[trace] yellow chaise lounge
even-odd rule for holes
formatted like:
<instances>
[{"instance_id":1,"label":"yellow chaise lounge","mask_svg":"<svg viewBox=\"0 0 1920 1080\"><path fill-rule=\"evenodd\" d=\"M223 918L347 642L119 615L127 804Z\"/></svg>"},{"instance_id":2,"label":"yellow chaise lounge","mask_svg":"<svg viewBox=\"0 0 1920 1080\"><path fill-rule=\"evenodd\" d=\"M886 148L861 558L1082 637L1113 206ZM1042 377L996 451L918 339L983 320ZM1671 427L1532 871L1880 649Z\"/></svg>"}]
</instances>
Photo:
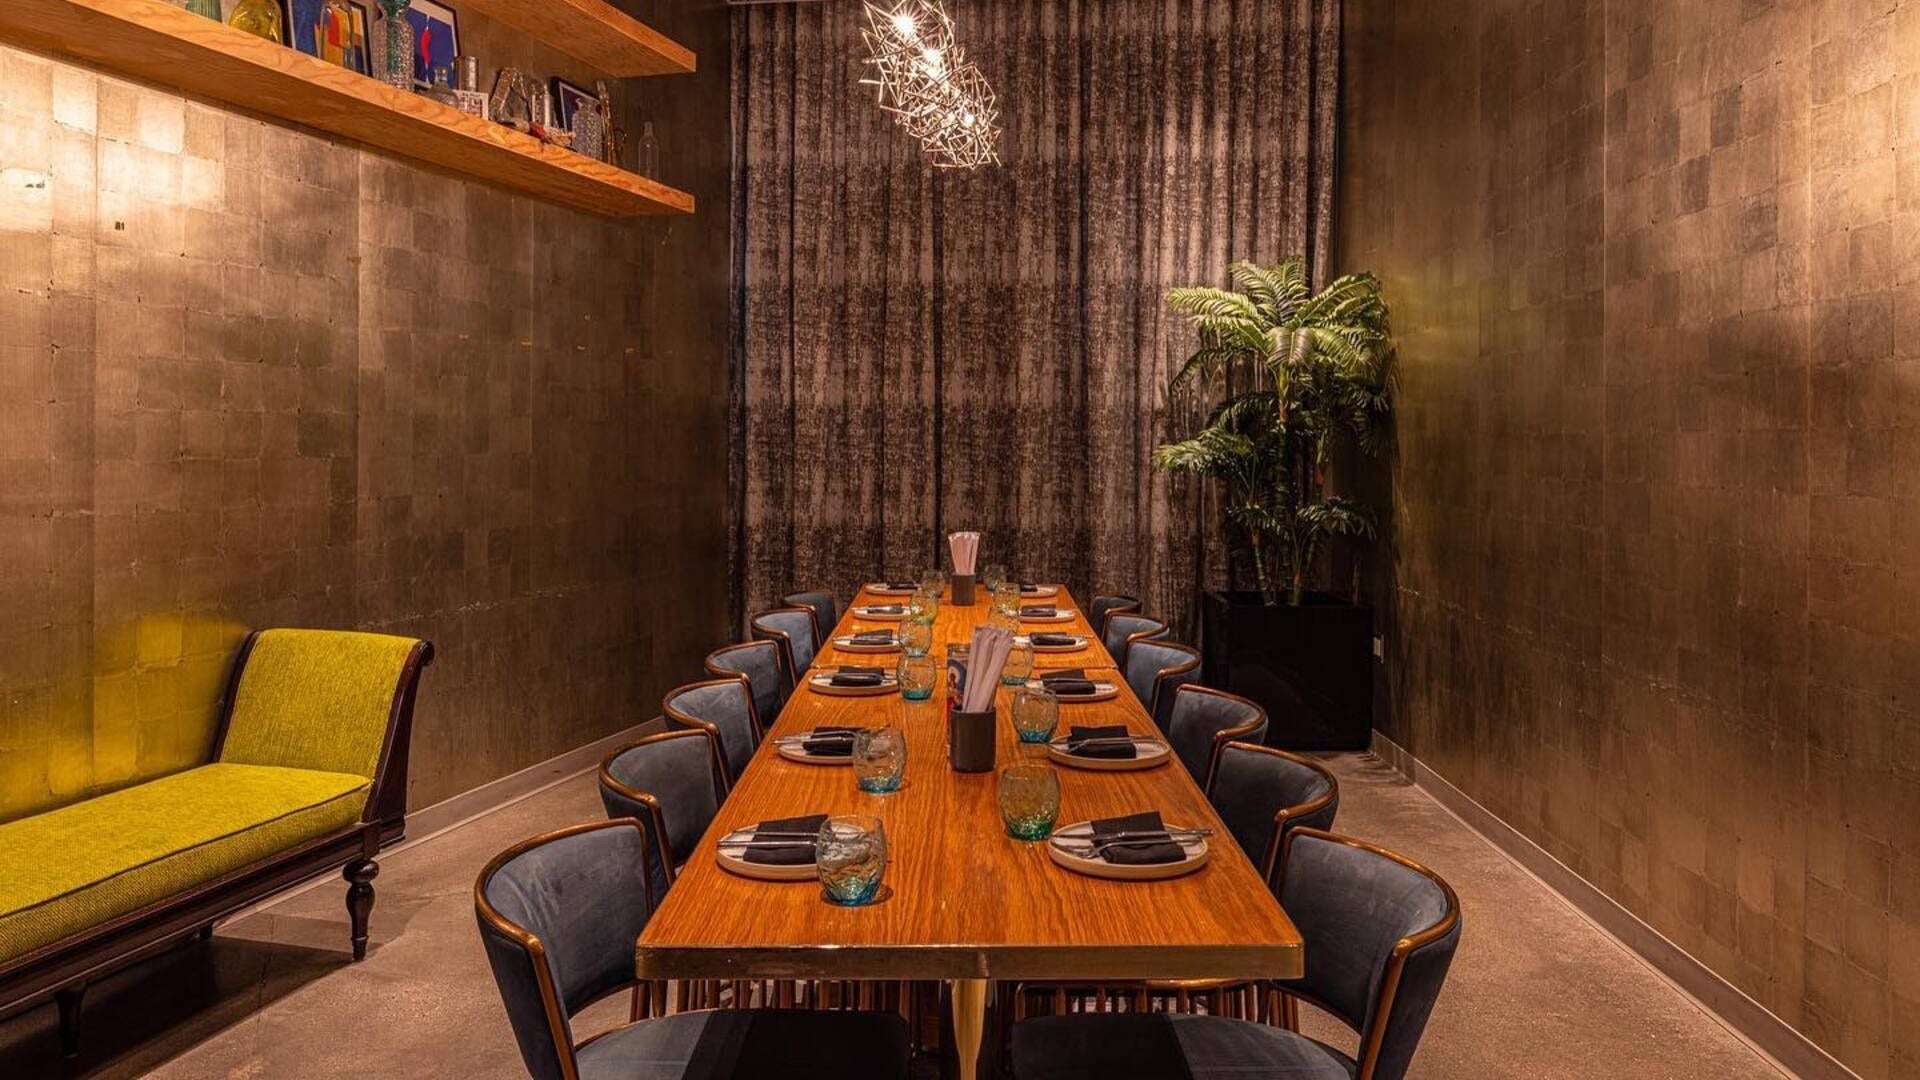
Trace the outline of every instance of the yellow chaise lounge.
<instances>
[{"instance_id":1,"label":"yellow chaise lounge","mask_svg":"<svg viewBox=\"0 0 1920 1080\"><path fill-rule=\"evenodd\" d=\"M430 644L410 638L339 631L276 629L251 634L239 650L223 702L212 762L43 813L0 824L0 1015L51 995L59 1004L62 1041L69 1055L76 1049L80 998L88 981L194 935L209 935L214 921L321 871L344 868L354 958L364 957L378 851L403 834L410 730L418 676L433 654Z\"/></svg>"}]
</instances>

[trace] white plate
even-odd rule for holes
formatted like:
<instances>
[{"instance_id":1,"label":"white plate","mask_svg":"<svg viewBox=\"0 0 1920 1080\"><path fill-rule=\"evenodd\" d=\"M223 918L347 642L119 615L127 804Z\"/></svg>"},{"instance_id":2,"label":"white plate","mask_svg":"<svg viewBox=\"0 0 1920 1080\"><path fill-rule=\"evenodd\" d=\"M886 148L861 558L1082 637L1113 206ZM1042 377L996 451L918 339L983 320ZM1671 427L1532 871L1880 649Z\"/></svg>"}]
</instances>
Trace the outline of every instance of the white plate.
<instances>
[{"instance_id":1,"label":"white plate","mask_svg":"<svg viewBox=\"0 0 1920 1080\"><path fill-rule=\"evenodd\" d=\"M837 650L850 653L885 653L901 651L902 645L897 637L890 643L881 645L861 644L855 644L852 636L842 636L831 639L831 643Z\"/></svg>"},{"instance_id":2,"label":"white plate","mask_svg":"<svg viewBox=\"0 0 1920 1080\"><path fill-rule=\"evenodd\" d=\"M891 674L883 675L881 684L877 686L857 686L849 687L832 685L833 672L820 672L809 675L808 686L815 693L828 696L857 697L883 696L899 692L897 677Z\"/></svg>"},{"instance_id":3,"label":"white plate","mask_svg":"<svg viewBox=\"0 0 1920 1080\"><path fill-rule=\"evenodd\" d=\"M1032 645L1035 653L1070 653L1083 651L1090 647L1091 639L1085 636L1074 635L1076 644L1066 645ZM1015 642L1022 644L1032 644L1029 635L1016 635Z\"/></svg>"},{"instance_id":4,"label":"white plate","mask_svg":"<svg viewBox=\"0 0 1920 1080\"><path fill-rule=\"evenodd\" d=\"M1148 881L1169 879L1194 872L1206 864L1211 853L1205 838L1200 838L1183 847L1188 857L1179 862L1145 865L1130 865L1110 863L1096 855L1082 856L1064 851L1050 839L1046 843L1048 854L1054 863L1070 871L1093 877L1126 881ZM1055 834L1090 832L1091 823L1084 821L1058 828Z\"/></svg>"},{"instance_id":5,"label":"white plate","mask_svg":"<svg viewBox=\"0 0 1920 1080\"><path fill-rule=\"evenodd\" d=\"M1132 758L1098 758L1078 756L1070 753L1062 746L1052 743L1047 744L1049 757L1055 762L1076 768L1093 771L1139 771L1161 766L1172 758L1170 747L1164 743L1135 743L1136 756Z\"/></svg>"},{"instance_id":6,"label":"white plate","mask_svg":"<svg viewBox=\"0 0 1920 1080\"><path fill-rule=\"evenodd\" d=\"M1076 617L1076 613L1071 610L1057 610L1053 615L1030 615L1024 607L1019 620L1029 623L1063 623L1073 621Z\"/></svg>"},{"instance_id":7,"label":"white plate","mask_svg":"<svg viewBox=\"0 0 1920 1080\"><path fill-rule=\"evenodd\" d=\"M749 862L735 853L738 849L731 851L716 847L716 861L723 870L747 878L775 882L818 881L818 869L815 863L791 865L774 865Z\"/></svg>"},{"instance_id":8,"label":"white plate","mask_svg":"<svg viewBox=\"0 0 1920 1080\"><path fill-rule=\"evenodd\" d=\"M828 766L847 766L852 764L853 759L851 755L811 755L799 744L786 745L776 742L774 747L779 756L788 760L805 764Z\"/></svg>"},{"instance_id":9,"label":"white plate","mask_svg":"<svg viewBox=\"0 0 1920 1080\"><path fill-rule=\"evenodd\" d=\"M1116 698L1119 693L1119 684L1101 681L1094 681L1095 692L1090 695L1055 694L1061 704L1080 704L1104 702ZM1026 685L1028 689L1046 689L1044 682L1038 679L1028 681Z\"/></svg>"},{"instance_id":10,"label":"white plate","mask_svg":"<svg viewBox=\"0 0 1920 1080\"><path fill-rule=\"evenodd\" d=\"M875 612L873 606L867 605L858 605L851 608L851 613L857 618L879 621L904 621L907 617L907 612L905 606L901 606L901 610L897 612Z\"/></svg>"},{"instance_id":11,"label":"white plate","mask_svg":"<svg viewBox=\"0 0 1920 1080\"><path fill-rule=\"evenodd\" d=\"M1023 598L1043 599L1057 596L1059 592L1059 586L1041 585L1032 591L1022 589L1019 595Z\"/></svg>"},{"instance_id":12,"label":"white plate","mask_svg":"<svg viewBox=\"0 0 1920 1080\"><path fill-rule=\"evenodd\" d=\"M910 586L902 588L895 588L883 583L870 583L865 586L866 593L878 596L912 596L917 590L917 586Z\"/></svg>"}]
</instances>

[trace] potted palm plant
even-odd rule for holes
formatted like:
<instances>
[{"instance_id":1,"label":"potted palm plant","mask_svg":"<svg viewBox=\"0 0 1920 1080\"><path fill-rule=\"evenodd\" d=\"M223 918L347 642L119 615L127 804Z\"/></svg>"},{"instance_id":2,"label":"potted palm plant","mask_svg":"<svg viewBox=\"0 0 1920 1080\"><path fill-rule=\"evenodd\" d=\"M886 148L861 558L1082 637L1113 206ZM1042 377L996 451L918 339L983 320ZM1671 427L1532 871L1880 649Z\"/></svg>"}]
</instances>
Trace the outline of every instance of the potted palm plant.
<instances>
[{"instance_id":1,"label":"potted palm plant","mask_svg":"<svg viewBox=\"0 0 1920 1080\"><path fill-rule=\"evenodd\" d=\"M1368 273L1343 276L1315 295L1307 284L1304 261L1296 258L1271 268L1240 261L1229 268L1235 288L1189 287L1169 291L1168 304L1195 328L1200 345L1170 383L1171 396L1199 395L1205 418L1190 436L1155 448L1154 462L1163 471L1200 477L1212 485L1229 535L1234 579L1253 588L1210 591L1202 598L1202 648L1209 685L1251 697L1269 710L1269 742L1301 749L1365 748L1372 725L1371 609L1315 589L1322 553L1335 536L1371 540L1376 532L1369 508L1327 489L1327 471L1333 453L1343 441L1370 455L1380 446L1391 401L1393 344L1378 280Z\"/></svg>"}]
</instances>

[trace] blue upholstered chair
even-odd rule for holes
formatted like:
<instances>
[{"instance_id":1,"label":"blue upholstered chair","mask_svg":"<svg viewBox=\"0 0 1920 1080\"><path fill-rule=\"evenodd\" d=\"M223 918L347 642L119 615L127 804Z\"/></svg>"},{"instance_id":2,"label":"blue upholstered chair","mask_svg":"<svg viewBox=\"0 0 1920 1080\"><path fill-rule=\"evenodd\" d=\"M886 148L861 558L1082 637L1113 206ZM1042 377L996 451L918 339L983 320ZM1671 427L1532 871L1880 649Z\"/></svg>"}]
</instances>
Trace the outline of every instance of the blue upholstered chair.
<instances>
[{"instance_id":1,"label":"blue upholstered chair","mask_svg":"<svg viewBox=\"0 0 1920 1080\"><path fill-rule=\"evenodd\" d=\"M711 823L727 791L725 767L718 741L707 728L692 728L651 735L613 751L601 764L598 776L599 793L610 819L631 818L640 822L655 856L652 875L653 901L662 900L681 866Z\"/></svg>"},{"instance_id":2,"label":"blue upholstered chair","mask_svg":"<svg viewBox=\"0 0 1920 1080\"><path fill-rule=\"evenodd\" d=\"M1307 1080L1402 1080L1442 987L1462 930L1457 898L1442 879L1409 860L1363 843L1316 830L1293 829L1284 841L1280 902L1305 939L1305 977L1278 984L1282 990L1335 1014L1359 1033L1359 1052L1355 1057L1284 1027L1216 1016L1145 1012L1049 1016L1017 1023L1012 1034L1013 1073L1022 1080L1118 1080L1186 1074L1197 1080L1236 1080L1243 1077Z\"/></svg>"},{"instance_id":3,"label":"blue upholstered chair","mask_svg":"<svg viewBox=\"0 0 1920 1080\"><path fill-rule=\"evenodd\" d=\"M1122 670L1129 686L1163 732L1167 730L1175 691L1179 686L1198 681L1200 661L1199 653L1186 645L1160 640L1138 640L1128 647Z\"/></svg>"},{"instance_id":4,"label":"blue upholstered chair","mask_svg":"<svg viewBox=\"0 0 1920 1080\"><path fill-rule=\"evenodd\" d=\"M824 592L801 592L782 597L782 605L791 608L804 608L813 613L814 639L817 645L825 642L839 620L838 601L832 594Z\"/></svg>"},{"instance_id":5,"label":"blue upholstered chair","mask_svg":"<svg viewBox=\"0 0 1920 1080\"><path fill-rule=\"evenodd\" d=\"M773 641L780 650L790 685L796 687L800 685L812 663L819 645L814 628L814 616L811 609L790 607L773 609L754 615L749 622L754 640Z\"/></svg>"},{"instance_id":6,"label":"blue upholstered chair","mask_svg":"<svg viewBox=\"0 0 1920 1080\"><path fill-rule=\"evenodd\" d=\"M1087 609L1088 620L1095 634L1104 638L1108 615L1116 613L1138 614L1143 608L1140 599L1122 595L1094 595Z\"/></svg>"},{"instance_id":7,"label":"blue upholstered chair","mask_svg":"<svg viewBox=\"0 0 1920 1080\"><path fill-rule=\"evenodd\" d=\"M1244 853L1270 883L1274 880L1284 836L1293 828L1332 829L1338 808L1339 793L1336 778L1318 762L1289 752L1243 742L1231 742L1221 747L1205 789L1210 801Z\"/></svg>"},{"instance_id":8,"label":"blue upholstered chair","mask_svg":"<svg viewBox=\"0 0 1920 1080\"><path fill-rule=\"evenodd\" d=\"M772 641L760 640L725 646L710 653L704 662L707 672L717 678L743 679L747 684L753 701L756 718L761 727L770 726L777 718L793 688L788 681L779 645Z\"/></svg>"},{"instance_id":9,"label":"blue upholstered chair","mask_svg":"<svg viewBox=\"0 0 1920 1080\"><path fill-rule=\"evenodd\" d=\"M729 786L740 778L759 744L761 728L755 716L751 693L747 683L737 678L704 681L682 686L670 692L662 703L669 730L696 728L709 732L719 744Z\"/></svg>"},{"instance_id":10,"label":"blue upholstered chair","mask_svg":"<svg viewBox=\"0 0 1920 1080\"><path fill-rule=\"evenodd\" d=\"M1259 705L1245 698L1193 684L1180 684L1174 691L1165 731L1170 745L1196 783L1205 788L1210 784L1215 762L1222 746L1235 741L1262 743L1267 727L1267 716Z\"/></svg>"},{"instance_id":11,"label":"blue upholstered chair","mask_svg":"<svg viewBox=\"0 0 1920 1080\"><path fill-rule=\"evenodd\" d=\"M537 1080L664 1080L715 1075L715 1061L734 1063L725 1075L904 1080L908 1065L908 1030L899 1016L879 1013L748 1010L689 1012L631 1023L577 1044L570 1019L588 1004L635 985L634 944L654 910L645 887L652 853L642 830L633 820L577 825L518 844L489 862L475 888L476 917L488 958L527 1070Z\"/></svg>"},{"instance_id":12,"label":"blue upholstered chair","mask_svg":"<svg viewBox=\"0 0 1920 1080\"><path fill-rule=\"evenodd\" d=\"M1146 640L1160 640L1169 637L1170 630L1167 624L1149 617L1119 612L1107 616L1105 628L1101 632L1102 643L1115 662L1124 668L1127 653L1133 641Z\"/></svg>"}]
</instances>

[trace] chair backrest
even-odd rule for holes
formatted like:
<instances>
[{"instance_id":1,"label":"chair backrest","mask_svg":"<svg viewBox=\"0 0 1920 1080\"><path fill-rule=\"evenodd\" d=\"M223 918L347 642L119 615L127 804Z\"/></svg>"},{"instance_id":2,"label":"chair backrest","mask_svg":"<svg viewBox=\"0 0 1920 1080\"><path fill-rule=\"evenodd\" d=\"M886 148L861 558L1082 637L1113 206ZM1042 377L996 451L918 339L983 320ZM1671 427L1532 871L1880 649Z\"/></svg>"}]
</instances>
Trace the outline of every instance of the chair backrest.
<instances>
[{"instance_id":1,"label":"chair backrest","mask_svg":"<svg viewBox=\"0 0 1920 1080\"><path fill-rule=\"evenodd\" d=\"M838 600L829 592L801 592L782 597L782 603L787 607L805 608L813 613L814 639L817 645L826 641L839 619Z\"/></svg>"},{"instance_id":2,"label":"chair backrest","mask_svg":"<svg viewBox=\"0 0 1920 1080\"><path fill-rule=\"evenodd\" d=\"M567 1080L577 1074L570 1017L590 1003L635 982L633 945L652 914L646 887L650 853L642 830L631 820L580 824L520 843L493 859L481 873L475 887L476 917L489 961L525 1063L534 1080Z\"/></svg>"},{"instance_id":3,"label":"chair backrest","mask_svg":"<svg viewBox=\"0 0 1920 1080\"><path fill-rule=\"evenodd\" d=\"M754 639L772 641L780 648L790 685L798 687L812 663L818 644L814 635L814 617L810 608L778 608L759 613L749 621Z\"/></svg>"},{"instance_id":4,"label":"chair backrest","mask_svg":"<svg viewBox=\"0 0 1920 1080\"><path fill-rule=\"evenodd\" d=\"M669 692L662 703L669 729L698 728L710 732L720 745L729 784L740 777L758 745L760 728L754 715L751 695L746 683L734 677L688 684Z\"/></svg>"},{"instance_id":5,"label":"chair backrest","mask_svg":"<svg viewBox=\"0 0 1920 1080\"><path fill-rule=\"evenodd\" d=\"M1139 599L1122 595L1094 595L1088 607L1088 616L1089 622L1095 633L1104 639L1108 615L1116 613L1129 613L1138 614L1142 609L1142 603Z\"/></svg>"},{"instance_id":6,"label":"chair backrest","mask_svg":"<svg viewBox=\"0 0 1920 1080\"><path fill-rule=\"evenodd\" d=\"M708 729L692 728L651 735L613 751L602 763L598 778L601 799L610 818L633 818L641 823L659 860L655 875L659 884L670 884L676 866L684 863L716 814L727 792L725 769L719 743ZM656 903L665 889L654 889Z\"/></svg>"},{"instance_id":7,"label":"chair backrest","mask_svg":"<svg viewBox=\"0 0 1920 1080\"><path fill-rule=\"evenodd\" d=\"M1231 742L1220 748L1207 789L1208 798L1245 854L1270 883L1274 881L1283 838L1292 828L1332 829L1338 807L1338 784L1332 774L1316 761L1281 750L1242 742Z\"/></svg>"},{"instance_id":8,"label":"chair backrest","mask_svg":"<svg viewBox=\"0 0 1920 1080\"><path fill-rule=\"evenodd\" d=\"M1181 685L1195 681L1199 678L1200 655L1190 647L1172 642L1155 640L1138 640L1128 647L1123 669L1127 683L1163 732L1167 730L1175 689Z\"/></svg>"},{"instance_id":9,"label":"chair backrest","mask_svg":"<svg viewBox=\"0 0 1920 1080\"><path fill-rule=\"evenodd\" d=\"M1160 640L1169 636L1171 630L1166 623L1146 616L1116 612L1107 616L1105 629L1101 633L1102 643L1115 661L1124 668L1131 643L1138 640Z\"/></svg>"},{"instance_id":10,"label":"chair backrest","mask_svg":"<svg viewBox=\"0 0 1920 1080\"><path fill-rule=\"evenodd\" d=\"M227 763L280 766L374 777L394 713L419 670L409 662L424 644L416 639L369 633L299 629L271 629L252 634L240 657L218 760Z\"/></svg>"},{"instance_id":11,"label":"chair backrest","mask_svg":"<svg viewBox=\"0 0 1920 1080\"><path fill-rule=\"evenodd\" d=\"M762 727L769 725L777 718L791 691L779 644L769 640L759 640L722 647L707 655L705 665L707 672L718 678L743 678L747 681L753 701L756 718Z\"/></svg>"},{"instance_id":12,"label":"chair backrest","mask_svg":"<svg viewBox=\"0 0 1920 1080\"><path fill-rule=\"evenodd\" d=\"M1220 748L1235 740L1256 743L1263 742L1268 722L1264 710L1257 704L1245 698L1193 684L1182 684L1174 692L1165 730L1170 746L1198 785L1206 787L1210 782Z\"/></svg>"},{"instance_id":13,"label":"chair backrest","mask_svg":"<svg viewBox=\"0 0 1920 1080\"><path fill-rule=\"evenodd\" d=\"M1402 1080L1442 987L1462 930L1457 897L1442 879L1417 863L1363 842L1317 830L1290 829L1284 842L1279 899L1304 938L1305 975L1301 980L1281 982L1280 987L1340 1016L1360 1034L1360 1075L1380 1080Z\"/></svg>"}]
</instances>

